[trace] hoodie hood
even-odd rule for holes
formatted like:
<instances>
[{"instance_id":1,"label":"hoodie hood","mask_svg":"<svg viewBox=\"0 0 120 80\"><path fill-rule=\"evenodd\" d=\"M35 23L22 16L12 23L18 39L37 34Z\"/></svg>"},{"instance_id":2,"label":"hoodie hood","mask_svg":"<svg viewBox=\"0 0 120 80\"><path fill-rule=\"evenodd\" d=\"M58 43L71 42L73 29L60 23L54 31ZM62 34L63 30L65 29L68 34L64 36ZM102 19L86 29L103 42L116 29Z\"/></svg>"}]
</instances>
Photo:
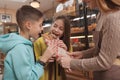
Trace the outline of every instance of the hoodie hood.
<instances>
[{"instance_id":1,"label":"hoodie hood","mask_svg":"<svg viewBox=\"0 0 120 80\"><path fill-rule=\"evenodd\" d=\"M9 34L1 35L0 38L0 51L1 51L5 54L9 53L7 52L9 51L17 45L19 44L23 44L32 46L32 42L29 40L28 40L16 33L11 33Z\"/></svg>"}]
</instances>

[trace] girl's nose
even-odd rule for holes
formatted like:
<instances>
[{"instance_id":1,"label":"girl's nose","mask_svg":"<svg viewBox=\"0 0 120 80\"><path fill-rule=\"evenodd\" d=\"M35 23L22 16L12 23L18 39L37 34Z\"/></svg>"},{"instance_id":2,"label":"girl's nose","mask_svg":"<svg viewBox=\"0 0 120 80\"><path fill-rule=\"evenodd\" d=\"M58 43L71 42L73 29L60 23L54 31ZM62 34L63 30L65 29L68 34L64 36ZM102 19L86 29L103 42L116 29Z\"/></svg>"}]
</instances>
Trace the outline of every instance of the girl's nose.
<instances>
[{"instance_id":1,"label":"girl's nose","mask_svg":"<svg viewBox=\"0 0 120 80\"><path fill-rule=\"evenodd\" d=\"M58 28L56 28L55 31L58 31Z\"/></svg>"},{"instance_id":2,"label":"girl's nose","mask_svg":"<svg viewBox=\"0 0 120 80\"><path fill-rule=\"evenodd\" d=\"M43 31L43 27L44 26L40 27L40 30Z\"/></svg>"}]
</instances>

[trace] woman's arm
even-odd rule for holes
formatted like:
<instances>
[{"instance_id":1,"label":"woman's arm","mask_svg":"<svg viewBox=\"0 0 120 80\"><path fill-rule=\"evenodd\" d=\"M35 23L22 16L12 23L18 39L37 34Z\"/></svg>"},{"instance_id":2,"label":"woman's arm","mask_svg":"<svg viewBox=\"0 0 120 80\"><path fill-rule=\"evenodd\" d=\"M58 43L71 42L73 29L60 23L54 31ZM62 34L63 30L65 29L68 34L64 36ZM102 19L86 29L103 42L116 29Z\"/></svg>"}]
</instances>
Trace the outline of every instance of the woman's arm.
<instances>
[{"instance_id":1,"label":"woman's arm","mask_svg":"<svg viewBox=\"0 0 120 80\"><path fill-rule=\"evenodd\" d=\"M71 69L82 70L86 70L91 71L89 70L95 71L106 70L110 68L113 64L116 58L120 52L120 41L119 43L120 39L120 35L119 37L120 31L120 26L119 28L120 22L120 11L117 12L113 13L112 13L108 15L106 15L106 19L103 25L102 32L103 36L102 37L101 47L99 52L98 55L94 56L96 57L85 59L74 59L63 57L61 60L62 65L64 68L68 68L70 67Z\"/></svg>"},{"instance_id":2,"label":"woman's arm","mask_svg":"<svg viewBox=\"0 0 120 80\"><path fill-rule=\"evenodd\" d=\"M120 48L119 50L120 44L120 35L119 37L120 31L120 26L119 28L120 22L120 11L114 13L112 13L106 16L106 19L103 25L102 31L103 35L102 39L101 46L99 53L96 57L85 59L79 59L81 60L75 59L71 60L71 68L74 69L81 70L79 69L89 70L96 71L109 69L113 64L116 58L120 52Z\"/></svg>"}]
</instances>

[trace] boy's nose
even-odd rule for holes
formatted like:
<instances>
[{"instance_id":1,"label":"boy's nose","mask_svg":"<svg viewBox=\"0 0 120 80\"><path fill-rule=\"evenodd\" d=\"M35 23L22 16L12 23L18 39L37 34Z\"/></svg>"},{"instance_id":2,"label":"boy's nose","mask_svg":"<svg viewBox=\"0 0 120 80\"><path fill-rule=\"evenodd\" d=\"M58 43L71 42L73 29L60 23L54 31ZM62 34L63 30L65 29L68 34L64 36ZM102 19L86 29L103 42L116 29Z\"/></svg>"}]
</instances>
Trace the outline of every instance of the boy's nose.
<instances>
[{"instance_id":1,"label":"boy's nose","mask_svg":"<svg viewBox=\"0 0 120 80\"><path fill-rule=\"evenodd\" d=\"M43 31L43 25L41 28L41 31Z\"/></svg>"}]
</instances>

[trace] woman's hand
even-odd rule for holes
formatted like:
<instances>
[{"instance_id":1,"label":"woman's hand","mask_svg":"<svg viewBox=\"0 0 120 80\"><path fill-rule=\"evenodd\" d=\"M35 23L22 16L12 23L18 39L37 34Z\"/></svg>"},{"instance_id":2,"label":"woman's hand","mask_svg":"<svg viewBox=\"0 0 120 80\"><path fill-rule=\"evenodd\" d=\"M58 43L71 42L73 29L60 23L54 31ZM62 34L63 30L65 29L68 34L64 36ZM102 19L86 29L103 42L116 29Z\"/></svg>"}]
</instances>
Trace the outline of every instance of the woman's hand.
<instances>
[{"instance_id":1,"label":"woman's hand","mask_svg":"<svg viewBox=\"0 0 120 80\"><path fill-rule=\"evenodd\" d=\"M70 56L62 56L60 59L60 63L63 68L71 70L70 69L70 63L72 59Z\"/></svg>"},{"instance_id":2,"label":"woman's hand","mask_svg":"<svg viewBox=\"0 0 120 80\"><path fill-rule=\"evenodd\" d=\"M83 53L79 51L75 51L77 52L72 52L67 54L73 58L78 59L79 59L83 57Z\"/></svg>"}]
</instances>

